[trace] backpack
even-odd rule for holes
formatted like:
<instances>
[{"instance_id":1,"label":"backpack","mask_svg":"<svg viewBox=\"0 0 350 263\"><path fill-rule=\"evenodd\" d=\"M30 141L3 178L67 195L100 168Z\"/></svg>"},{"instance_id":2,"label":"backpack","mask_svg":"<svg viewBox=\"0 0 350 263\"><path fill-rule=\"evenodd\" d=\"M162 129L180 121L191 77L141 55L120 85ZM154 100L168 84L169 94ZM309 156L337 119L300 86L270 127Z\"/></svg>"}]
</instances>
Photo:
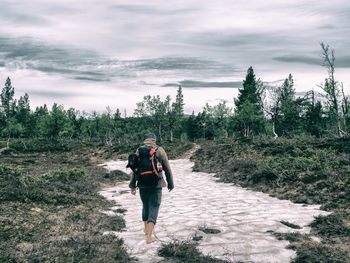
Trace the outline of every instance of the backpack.
<instances>
[{"instance_id":1,"label":"backpack","mask_svg":"<svg viewBox=\"0 0 350 263\"><path fill-rule=\"evenodd\" d=\"M157 145L156 147L147 146L143 146L138 149L138 170L137 177L138 185L140 184L146 186L154 187L157 186L158 182L161 178L161 173L162 169L161 165L158 164L158 159L156 155L158 149Z\"/></svg>"}]
</instances>

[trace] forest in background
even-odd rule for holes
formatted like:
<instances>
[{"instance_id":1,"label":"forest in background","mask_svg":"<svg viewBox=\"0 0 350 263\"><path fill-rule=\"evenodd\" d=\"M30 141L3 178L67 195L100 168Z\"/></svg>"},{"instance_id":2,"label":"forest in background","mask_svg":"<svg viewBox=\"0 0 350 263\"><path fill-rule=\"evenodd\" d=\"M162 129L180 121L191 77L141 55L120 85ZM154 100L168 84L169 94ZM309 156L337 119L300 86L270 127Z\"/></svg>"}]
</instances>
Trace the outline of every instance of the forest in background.
<instances>
[{"instance_id":1,"label":"forest in background","mask_svg":"<svg viewBox=\"0 0 350 263\"><path fill-rule=\"evenodd\" d=\"M344 137L349 136L350 128L350 96L345 94L343 84L335 79L335 63L334 50L330 49L328 45L321 43L323 64L327 70L327 75L324 82L320 86L323 91L321 99L313 90L308 91L304 97L296 97L293 78L291 74L284 80L283 84L277 87L266 87L262 81L256 76L252 67L248 69L243 85L239 92L238 97L234 99L235 109L228 107L224 101L212 107L207 103L199 114L184 115L184 97L180 85L174 102L169 95L163 101L160 96L146 95L142 101L136 104L136 108L132 117L123 116L118 108L114 113L108 106L106 111L102 113L93 112L89 113L83 112L73 108L65 109L63 105L58 105L54 103L51 109L44 105L31 110L29 95L25 94L18 99L15 98L15 90L8 76L1 94L0 117L0 136L9 142L12 138L26 138L58 140L76 139L86 141L96 141L110 145L114 143L128 143L132 141L140 141L145 132L152 130L157 134L159 141L172 141L176 139L193 141L199 139L210 139L252 137L263 135L278 137L292 137L298 135L308 135L320 138L325 137Z\"/></svg>"}]
</instances>

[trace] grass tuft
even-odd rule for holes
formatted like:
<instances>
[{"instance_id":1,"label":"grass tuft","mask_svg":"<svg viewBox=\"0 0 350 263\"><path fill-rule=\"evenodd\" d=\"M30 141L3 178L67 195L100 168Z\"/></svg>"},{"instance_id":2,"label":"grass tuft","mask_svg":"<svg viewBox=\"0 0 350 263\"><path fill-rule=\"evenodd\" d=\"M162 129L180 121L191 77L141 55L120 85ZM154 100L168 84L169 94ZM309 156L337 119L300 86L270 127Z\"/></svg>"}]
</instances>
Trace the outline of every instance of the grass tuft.
<instances>
[{"instance_id":1,"label":"grass tuft","mask_svg":"<svg viewBox=\"0 0 350 263\"><path fill-rule=\"evenodd\" d=\"M281 224L282 222L282 224L294 229L301 229L303 228L298 225L285 221L280 221Z\"/></svg>"}]
</instances>

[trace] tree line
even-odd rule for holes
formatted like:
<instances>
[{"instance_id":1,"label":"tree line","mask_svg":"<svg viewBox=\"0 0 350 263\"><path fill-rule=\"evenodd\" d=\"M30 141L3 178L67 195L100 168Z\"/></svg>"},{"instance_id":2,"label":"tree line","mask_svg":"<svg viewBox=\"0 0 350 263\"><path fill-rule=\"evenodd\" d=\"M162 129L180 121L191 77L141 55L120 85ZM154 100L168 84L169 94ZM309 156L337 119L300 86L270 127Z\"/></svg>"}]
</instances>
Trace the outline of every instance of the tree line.
<instances>
[{"instance_id":1,"label":"tree line","mask_svg":"<svg viewBox=\"0 0 350 263\"><path fill-rule=\"evenodd\" d=\"M5 138L35 138L92 140L110 144L114 142L124 143L129 141L140 140L145 132L152 130L156 132L160 141L179 139L183 140L210 139L233 137L250 137L264 134L276 137L306 134L318 137L338 137L349 136L350 130L350 109L349 96L345 94L343 84L335 79L335 63L334 50L330 50L329 46L321 43L323 62L328 74L321 86L324 100L319 100L312 89L304 97L296 97L292 73L285 79L282 85L273 88L265 86L263 82L255 76L253 68L249 67L243 84L239 91L238 97L234 99L234 109L227 106L226 102L221 102L215 106L205 105L199 114L184 115L184 97L180 85L174 102L169 95L163 101L160 96L146 95L142 101L136 104L136 108L132 117L122 116L118 108L114 113L108 106L106 111L102 113L93 112L89 113L79 111L73 108L66 109L61 105L54 103L50 110L45 104L31 110L28 93L15 100L15 91L10 78L7 78L1 93L0 122L0 137Z\"/></svg>"}]
</instances>

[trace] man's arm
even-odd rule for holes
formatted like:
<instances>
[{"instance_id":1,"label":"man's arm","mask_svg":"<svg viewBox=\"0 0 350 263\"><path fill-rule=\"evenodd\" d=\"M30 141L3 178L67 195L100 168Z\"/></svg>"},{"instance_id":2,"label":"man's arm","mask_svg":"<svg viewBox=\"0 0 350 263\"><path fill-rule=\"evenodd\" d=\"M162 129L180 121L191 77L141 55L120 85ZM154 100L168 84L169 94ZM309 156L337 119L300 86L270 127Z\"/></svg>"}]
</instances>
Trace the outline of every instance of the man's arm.
<instances>
[{"instance_id":1,"label":"man's arm","mask_svg":"<svg viewBox=\"0 0 350 263\"><path fill-rule=\"evenodd\" d=\"M129 185L130 190L131 188L131 193L133 194L137 193L136 192L136 178L134 174L135 173L132 173ZM134 192L135 190L135 193Z\"/></svg>"},{"instance_id":2,"label":"man's arm","mask_svg":"<svg viewBox=\"0 0 350 263\"><path fill-rule=\"evenodd\" d=\"M174 188L173 176L172 173L167 155L165 151L162 147L159 147L158 151L157 151L161 160L162 165L165 173L166 179L168 185L168 189L171 190Z\"/></svg>"}]
</instances>

